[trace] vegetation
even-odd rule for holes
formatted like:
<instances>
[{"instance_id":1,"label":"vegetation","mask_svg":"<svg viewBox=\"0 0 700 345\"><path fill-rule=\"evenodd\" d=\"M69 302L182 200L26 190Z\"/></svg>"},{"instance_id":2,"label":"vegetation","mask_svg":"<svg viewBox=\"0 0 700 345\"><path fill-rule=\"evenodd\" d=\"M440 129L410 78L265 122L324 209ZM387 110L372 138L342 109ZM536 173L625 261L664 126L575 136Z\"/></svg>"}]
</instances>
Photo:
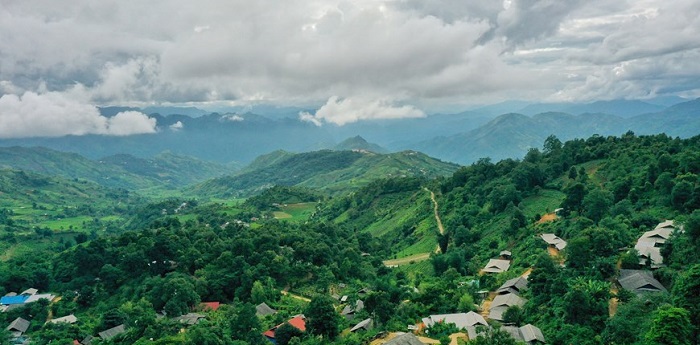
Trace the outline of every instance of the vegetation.
<instances>
[{"instance_id":1,"label":"vegetation","mask_svg":"<svg viewBox=\"0 0 700 345\"><path fill-rule=\"evenodd\" d=\"M363 344L382 331L402 331L427 315L475 310L485 296L479 291L493 291L508 279L529 274L524 306L506 309L505 320L515 325L533 324L540 328L549 344L698 344L700 329L700 156L700 137L686 139L628 134L618 137L594 137L563 142L551 135L544 143L543 150L531 149L522 160L481 161L461 168L448 177L380 175L345 194L309 189L321 175L312 175L312 164L327 164L325 174L346 169L369 157L359 152L324 152L290 156L255 170L275 173L282 168L291 185L269 188L245 201L203 201L191 197L144 201L128 192L120 193L82 181L69 181L17 171L3 171L9 202L31 204L53 212L64 201L94 206L73 215L115 220L114 231L83 232L84 236L68 242L17 247L0 261L0 295L33 287L62 296L60 300L40 301L0 314L0 324L7 324L21 315L32 322L27 333L36 344L67 343L124 323L126 332L102 344L143 344L151 342L174 344L266 344L262 333L277 326L278 342L290 344ZM661 249L663 267L639 266L638 252L630 251L641 234L670 218L685 231L675 231ZM648 270L669 291L635 295L617 286L618 266ZM0 215L3 231L49 238L57 235L23 226L19 207L5 207ZM502 328L489 328L471 344L515 344L513 337ZM509 271L497 274L480 274L481 267L507 250L513 256ZM284 204L312 204L313 211L293 221L274 219ZM553 233L569 243L554 257L538 234ZM247 172L228 182L236 186L252 186L266 178ZM374 319L375 331L350 333L347 329L369 316ZM384 260L423 255L424 261L388 268ZM184 325L174 317L198 310L205 318L194 325ZM444 343L453 329L447 323L426 330ZM339 316L342 309L355 306L358 298L365 303L352 320ZM73 313L80 321L74 324L51 324L43 321ZM279 313L257 318L255 305L264 301ZM300 313L306 315L306 332L285 323ZM224 303L218 310L202 310L201 301ZM292 164L291 157L312 162ZM40 191L45 198L30 199Z\"/></svg>"}]
</instances>

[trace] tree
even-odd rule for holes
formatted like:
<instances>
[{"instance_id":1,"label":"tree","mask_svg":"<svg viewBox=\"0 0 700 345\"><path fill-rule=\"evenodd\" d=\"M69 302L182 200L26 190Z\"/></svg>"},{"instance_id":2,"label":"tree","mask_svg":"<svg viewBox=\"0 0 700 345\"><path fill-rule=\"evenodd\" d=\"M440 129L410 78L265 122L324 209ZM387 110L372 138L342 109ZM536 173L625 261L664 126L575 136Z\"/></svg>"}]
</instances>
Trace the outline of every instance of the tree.
<instances>
[{"instance_id":1,"label":"tree","mask_svg":"<svg viewBox=\"0 0 700 345\"><path fill-rule=\"evenodd\" d=\"M491 327L477 326L477 332L478 336L474 339L468 342L469 345L516 345L516 341L512 338L510 334L502 330L498 327Z\"/></svg>"},{"instance_id":2,"label":"tree","mask_svg":"<svg viewBox=\"0 0 700 345\"><path fill-rule=\"evenodd\" d=\"M690 323L689 312L682 308L678 308L668 305L664 305L658 309L651 326L645 337L645 345L688 345L692 344L691 338L692 334L692 327Z\"/></svg>"},{"instance_id":3,"label":"tree","mask_svg":"<svg viewBox=\"0 0 700 345\"><path fill-rule=\"evenodd\" d=\"M609 192L597 188L587 193L583 200L584 214L589 218L595 222L599 222L608 212L612 204L613 200L613 195Z\"/></svg>"},{"instance_id":4,"label":"tree","mask_svg":"<svg viewBox=\"0 0 700 345\"><path fill-rule=\"evenodd\" d=\"M518 305L513 305L508 308L503 315L503 320L505 324L512 324L516 326L520 326L524 321L524 317L523 310Z\"/></svg>"},{"instance_id":5,"label":"tree","mask_svg":"<svg viewBox=\"0 0 700 345\"><path fill-rule=\"evenodd\" d=\"M674 305L678 307L686 309L689 313L690 320L694 326L694 334L693 339L697 339L700 328L700 264L695 264L681 274L677 279L673 287Z\"/></svg>"},{"instance_id":6,"label":"tree","mask_svg":"<svg viewBox=\"0 0 700 345\"><path fill-rule=\"evenodd\" d=\"M275 330L275 340L278 345L287 345L293 337L302 338L303 332L290 324L285 322Z\"/></svg>"},{"instance_id":7,"label":"tree","mask_svg":"<svg viewBox=\"0 0 700 345\"><path fill-rule=\"evenodd\" d=\"M334 339L339 333L339 314L335 311L332 300L325 296L319 296L312 299L305 312L307 329L312 334L322 336L329 339Z\"/></svg>"}]
</instances>

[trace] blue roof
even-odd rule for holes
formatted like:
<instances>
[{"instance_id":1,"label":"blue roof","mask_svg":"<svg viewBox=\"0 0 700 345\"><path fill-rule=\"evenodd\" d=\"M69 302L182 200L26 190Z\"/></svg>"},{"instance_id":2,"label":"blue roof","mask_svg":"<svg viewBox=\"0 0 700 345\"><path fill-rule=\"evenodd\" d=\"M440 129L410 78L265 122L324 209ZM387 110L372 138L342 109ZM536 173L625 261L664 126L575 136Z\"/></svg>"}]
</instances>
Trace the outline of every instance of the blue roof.
<instances>
[{"instance_id":1,"label":"blue roof","mask_svg":"<svg viewBox=\"0 0 700 345\"><path fill-rule=\"evenodd\" d=\"M25 303L25 302L29 297L30 296L23 295L19 295L17 296L5 296L0 298L0 304L4 305L21 304Z\"/></svg>"}]
</instances>

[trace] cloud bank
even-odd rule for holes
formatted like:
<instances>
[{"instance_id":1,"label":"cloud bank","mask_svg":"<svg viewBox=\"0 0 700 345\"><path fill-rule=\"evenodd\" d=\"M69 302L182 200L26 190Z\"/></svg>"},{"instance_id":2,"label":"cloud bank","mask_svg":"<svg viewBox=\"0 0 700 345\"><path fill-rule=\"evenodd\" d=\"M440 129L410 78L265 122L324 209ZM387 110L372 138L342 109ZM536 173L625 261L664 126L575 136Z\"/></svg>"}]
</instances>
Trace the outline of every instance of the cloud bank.
<instances>
[{"instance_id":1,"label":"cloud bank","mask_svg":"<svg viewBox=\"0 0 700 345\"><path fill-rule=\"evenodd\" d=\"M300 119L314 124L320 126L324 123L330 123L341 126L346 124L364 120L396 119L426 117L424 112L410 105L396 106L384 100L379 100L369 101L361 99L340 99L336 96L333 96L313 115L307 112L303 112L298 115Z\"/></svg>"},{"instance_id":2,"label":"cloud bank","mask_svg":"<svg viewBox=\"0 0 700 345\"><path fill-rule=\"evenodd\" d=\"M94 106L77 101L61 93L51 92L40 94L28 91L21 96L7 94L0 97L0 138L37 137L55 137L69 135L97 134L115 136L152 133L156 132L156 120L149 117L142 113L133 111L121 112L110 118L101 116L98 109Z\"/></svg>"},{"instance_id":3,"label":"cloud bank","mask_svg":"<svg viewBox=\"0 0 700 345\"><path fill-rule=\"evenodd\" d=\"M544 101L646 98L658 95L700 96L700 10L698 0L583 1L535 0L358 0L354 1L320 0L256 1L204 0L195 4L185 0L131 3L116 0L59 2L42 0L28 2L16 1L3 4L0 23L0 93L19 97L27 92L41 94L81 89L81 103L139 105L224 102L237 105L265 103L304 106L325 104L328 110L361 99L382 101L376 107L394 108L390 104L410 104L427 112L449 105L459 106L513 99ZM374 118L368 109L360 115L326 115L326 109L305 119L331 123Z\"/></svg>"}]
</instances>

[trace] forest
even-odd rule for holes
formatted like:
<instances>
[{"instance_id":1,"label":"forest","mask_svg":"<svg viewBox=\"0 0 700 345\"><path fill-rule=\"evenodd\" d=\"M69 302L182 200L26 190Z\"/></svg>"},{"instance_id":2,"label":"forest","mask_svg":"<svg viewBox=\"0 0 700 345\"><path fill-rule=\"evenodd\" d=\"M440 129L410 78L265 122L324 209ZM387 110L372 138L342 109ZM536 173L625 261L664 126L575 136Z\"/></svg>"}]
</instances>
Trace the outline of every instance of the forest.
<instances>
[{"instance_id":1,"label":"forest","mask_svg":"<svg viewBox=\"0 0 700 345\"><path fill-rule=\"evenodd\" d=\"M122 205L118 209L121 222L95 223L95 231L64 237L58 229L35 231L28 226L17 228L11 208L3 208L0 217L4 240L44 243L14 251L8 246L0 261L0 297L32 289L55 296L7 308L0 315L0 326L21 318L30 322L19 338L3 327L0 336L6 342L30 339L32 344L70 344L87 340L93 344L268 344L272 338L276 344L375 344L390 333L412 332L441 344L450 344L458 325L447 322L421 323L429 315L476 312L489 320L475 330L480 336L455 338L455 344L517 344L522 341L507 331L531 324L541 331L545 344L619 345L700 344L700 136L684 139L660 135L639 136L629 132L621 136L597 136L563 142L551 135L540 148L531 148L523 158L494 161L484 158L445 177L393 177L374 180L346 194L326 195L323 191L286 185L274 187L246 200L198 199L192 196L157 200L130 196L127 191L106 195ZM521 302L505 306L501 317L494 317L498 289L521 277L528 282L517 294ZM630 291L623 277L633 271L662 286L657 291ZM668 237L654 243L658 257L647 253L640 240L669 220ZM292 204L304 204L308 212L284 220L274 212ZM485 272L491 258L509 262L509 267L499 272ZM564 248L550 248L541 235L549 234L567 243ZM303 330L290 321L302 313L305 319ZM78 322L50 322L72 314ZM371 318L373 327L354 327ZM263 303L275 313L260 313ZM89 215L95 219L100 208Z\"/></svg>"}]
</instances>

